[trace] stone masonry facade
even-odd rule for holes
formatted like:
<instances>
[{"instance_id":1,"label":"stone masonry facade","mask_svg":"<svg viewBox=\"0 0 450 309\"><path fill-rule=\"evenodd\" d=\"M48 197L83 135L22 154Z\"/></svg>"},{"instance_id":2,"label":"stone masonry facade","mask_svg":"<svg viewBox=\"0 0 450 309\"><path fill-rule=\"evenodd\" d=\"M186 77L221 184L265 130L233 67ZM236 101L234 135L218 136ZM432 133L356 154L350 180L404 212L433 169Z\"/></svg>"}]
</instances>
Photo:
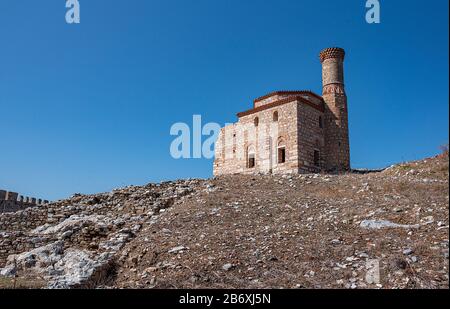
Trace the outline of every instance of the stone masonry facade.
<instances>
[{"instance_id":1,"label":"stone masonry facade","mask_svg":"<svg viewBox=\"0 0 450 309\"><path fill-rule=\"evenodd\" d=\"M323 87L322 96L309 91L277 91L256 99L252 109L237 114L239 122L223 127L216 142L214 168L214 175L268 173L278 174L291 173L341 172L350 170L350 159L347 100L344 84L344 65L345 51L340 48L327 48L320 53L320 60L322 64L322 75Z\"/></svg>"}]
</instances>

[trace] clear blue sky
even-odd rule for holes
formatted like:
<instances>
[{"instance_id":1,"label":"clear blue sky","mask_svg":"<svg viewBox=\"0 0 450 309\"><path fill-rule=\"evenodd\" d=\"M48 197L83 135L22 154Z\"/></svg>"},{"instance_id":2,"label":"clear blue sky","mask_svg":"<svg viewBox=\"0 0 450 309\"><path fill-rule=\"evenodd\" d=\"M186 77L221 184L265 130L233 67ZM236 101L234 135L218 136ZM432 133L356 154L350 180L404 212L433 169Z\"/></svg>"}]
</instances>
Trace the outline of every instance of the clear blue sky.
<instances>
[{"instance_id":1,"label":"clear blue sky","mask_svg":"<svg viewBox=\"0 0 450 309\"><path fill-rule=\"evenodd\" d=\"M347 50L345 69L349 108L352 167L382 167L401 161L418 159L439 153L439 146L448 142L449 77L448 0L411 1L393 0L381 1L381 25L370 25L365 22L365 0L359 0L269 0L265 1L249 0L158 0L130 0L124 1L81 0L81 25L65 24L65 1L33 0L1 0L0 5L0 187L25 194L52 199L62 198L76 192L92 193L132 184L191 177L211 177L212 160L175 160L170 157L169 147L173 137L169 135L171 124L181 121L191 123L193 114L201 114L205 122L235 122L237 112L249 109L254 98L279 89L310 89L321 94L321 70L318 54L324 47L339 46Z\"/></svg>"}]
</instances>

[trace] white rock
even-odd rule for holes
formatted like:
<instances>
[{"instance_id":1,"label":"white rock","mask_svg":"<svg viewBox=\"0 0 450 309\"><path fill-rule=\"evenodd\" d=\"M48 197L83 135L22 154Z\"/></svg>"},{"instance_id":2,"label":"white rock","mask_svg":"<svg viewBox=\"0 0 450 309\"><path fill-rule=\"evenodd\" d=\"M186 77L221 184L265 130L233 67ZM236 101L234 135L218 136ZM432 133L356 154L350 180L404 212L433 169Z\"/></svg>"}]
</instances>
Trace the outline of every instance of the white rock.
<instances>
[{"instance_id":1,"label":"white rock","mask_svg":"<svg viewBox=\"0 0 450 309\"><path fill-rule=\"evenodd\" d=\"M397 228L412 229L416 229L420 228L420 224L412 225L406 225L398 224L385 220L364 220L360 223L360 227L368 229L372 229L393 228Z\"/></svg>"},{"instance_id":2,"label":"white rock","mask_svg":"<svg viewBox=\"0 0 450 309\"><path fill-rule=\"evenodd\" d=\"M373 260L368 260L366 263L366 267L367 271L366 274L365 279L368 284L373 284L377 285L380 284L380 271L379 260L377 259L371 259Z\"/></svg>"},{"instance_id":3,"label":"white rock","mask_svg":"<svg viewBox=\"0 0 450 309\"><path fill-rule=\"evenodd\" d=\"M186 249L184 246L178 246L176 247L175 247L169 250L168 253L177 253Z\"/></svg>"},{"instance_id":4,"label":"white rock","mask_svg":"<svg viewBox=\"0 0 450 309\"><path fill-rule=\"evenodd\" d=\"M411 255L414 251L410 248L406 248L408 249L403 250L403 254L406 255Z\"/></svg>"},{"instance_id":5,"label":"white rock","mask_svg":"<svg viewBox=\"0 0 450 309\"><path fill-rule=\"evenodd\" d=\"M51 225L47 224L38 227L31 232L31 234L40 235L63 234L68 231L72 231L76 229L80 229L84 224L90 223L95 225L104 226L109 223L110 219L104 216L98 215L92 215L88 216L84 215L73 215L67 219L56 225Z\"/></svg>"},{"instance_id":6,"label":"white rock","mask_svg":"<svg viewBox=\"0 0 450 309\"><path fill-rule=\"evenodd\" d=\"M48 287L51 288L69 288L85 284L93 275L96 271L109 263L112 255L111 253L104 253L98 256L93 256L93 254L87 251L72 249L68 249L61 260L56 263L54 268L62 274L54 277L50 280Z\"/></svg>"},{"instance_id":7,"label":"white rock","mask_svg":"<svg viewBox=\"0 0 450 309\"><path fill-rule=\"evenodd\" d=\"M233 267L233 265L229 263L228 263L222 266L222 268L223 270L228 271L232 269Z\"/></svg>"}]
</instances>

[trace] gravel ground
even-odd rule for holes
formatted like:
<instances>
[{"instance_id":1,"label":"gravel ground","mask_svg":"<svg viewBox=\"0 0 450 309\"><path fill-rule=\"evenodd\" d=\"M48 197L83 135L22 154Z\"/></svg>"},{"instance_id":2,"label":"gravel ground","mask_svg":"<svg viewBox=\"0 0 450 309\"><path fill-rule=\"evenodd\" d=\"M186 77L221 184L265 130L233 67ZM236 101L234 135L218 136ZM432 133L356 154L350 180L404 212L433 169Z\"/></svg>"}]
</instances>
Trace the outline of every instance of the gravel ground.
<instances>
[{"instance_id":1,"label":"gravel ground","mask_svg":"<svg viewBox=\"0 0 450 309\"><path fill-rule=\"evenodd\" d=\"M393 166L381 172L343 175L227 176L203 182L191 194L150 220L136 237L124 246L117 260L117 274L111 287L122 288L344 288L348 289L367 288L448 288L448 236L449 230L448 158L447 154L435 158Z\"/></svg>"},{"instance_id":2,"label":"gravel ground","mask_svg":"<svg viewBox=\"0 0 450 309\"><path fill-rule=\"evenodd\" d=\"M207 180L182 180L142 186L133 186L95 195L75 195L69 199L15 213L0 214L0 252L9 253L0 260L0 288L16 286L58 288L333 288L341 289L448 288L449 176L448 154L433 158L394 166L380 172L358 172L341 175L288 175L280 176L258 175L250 176L236 175Z\"/></svg>"}]
</instances>

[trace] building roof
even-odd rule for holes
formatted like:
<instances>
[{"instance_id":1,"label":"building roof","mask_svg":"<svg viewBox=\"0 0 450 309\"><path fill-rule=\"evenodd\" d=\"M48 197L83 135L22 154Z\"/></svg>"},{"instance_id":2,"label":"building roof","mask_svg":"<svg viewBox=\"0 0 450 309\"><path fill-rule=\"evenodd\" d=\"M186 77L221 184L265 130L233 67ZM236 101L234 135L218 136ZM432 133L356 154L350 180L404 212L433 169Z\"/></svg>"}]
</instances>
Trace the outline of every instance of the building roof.
<instances>
[{"instance_id":1,"label":"building roof","mask_svg":"<svg viewBox=\"0 0 450 309\"><path fill-rule=\"evenodd\" d=\"M254 103L256 103L276 95L297 95L308 94L317 98L321 100L323 100L322 96L321 96L317 94L312 91L308 90L304 90L290 91L283 90L279 91L275 91L258 98L257 97L254 101Z\"/></svg>"},{"instance_id":2,"label":"building roof","mask_svg":"<svg viewBox=\"0 0 450 309\"><path fill-rule=\"evenodd\" d=\"M237 116L239 118L246 116L266 110L272 108L296 101L301 103L312 107L324 113L324 104L318 105L306 99L302 95L292 96L287 98L278 100L274 102L270 103L242 112L238 113ZM265 96L267 98L276 94L291 94L300 93L302 92L289 92L285 91L283 92L279 92L273 93L269 96ZM321 100L323 103L323 97L318 96ZM314 94L308 91L308 94ZM306 93L304 92L302 94Z\"/></svg>"}]
</instances>

